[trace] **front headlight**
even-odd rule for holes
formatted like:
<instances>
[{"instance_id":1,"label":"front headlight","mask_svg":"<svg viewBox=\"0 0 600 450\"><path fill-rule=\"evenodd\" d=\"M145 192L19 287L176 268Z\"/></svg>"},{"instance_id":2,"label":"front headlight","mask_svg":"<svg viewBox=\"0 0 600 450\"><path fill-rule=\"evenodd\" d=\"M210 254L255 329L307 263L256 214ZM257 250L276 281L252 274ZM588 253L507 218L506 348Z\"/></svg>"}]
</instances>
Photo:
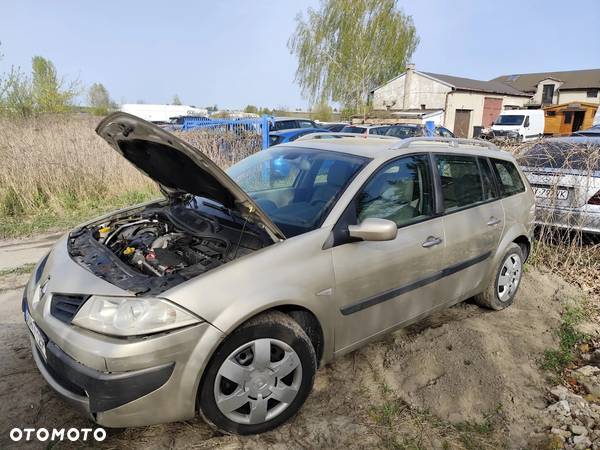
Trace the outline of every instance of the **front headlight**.
<instances>
[{"instance_id":1,"label":"front headlight","mask_svg":"<svg viewBox=\"0 0 600 450\"><path fill-rule=\"evenodd\" d=\"M72 324L104 334L118 336L131 336L142 335L159 332L198 323L203 321L185 310L166 300L160 298L138 297L124 297L92 296L83 305L72 320Z\"/></svg>"}]
</instances>

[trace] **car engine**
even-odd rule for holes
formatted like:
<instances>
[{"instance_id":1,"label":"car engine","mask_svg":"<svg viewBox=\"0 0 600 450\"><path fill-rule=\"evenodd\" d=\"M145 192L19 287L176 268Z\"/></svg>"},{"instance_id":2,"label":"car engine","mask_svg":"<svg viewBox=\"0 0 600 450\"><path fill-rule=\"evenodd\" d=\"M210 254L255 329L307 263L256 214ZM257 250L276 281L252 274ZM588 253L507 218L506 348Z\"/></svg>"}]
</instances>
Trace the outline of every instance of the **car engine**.
<instances>
[{"instance_id":1,"label":"car engine","mask_svg":"<svg viewBox=\"0 0 600 450\"><path fill-rule=\"evenodd\" d=\"M180 206L167 206L158 208L149 208L124 217L118 216L73 231L69 238L69 253L74 260L102 278L120 287L140 293L145 292L158 293L172 286L201 274L268 245L272 242L264 232L254 225L232 216L229 220L214 217Z\"/></svg>"},{"instance_id":2,"label":"car engine","mask_svg":"<svg viewBox=\"0 0 600 450\"><path fill-rule=\"evenodd\" d=\"M157 217L149 218L135 218L124 221L99 225L96 231L99 242L104 244L123 261L147 274L161 276L176 272L190 266L199 265L202 272L218 266L227 261L230 242L226 239L211 235L191 235L176 229L172 224Z\"/></svg>"}]
</instances>

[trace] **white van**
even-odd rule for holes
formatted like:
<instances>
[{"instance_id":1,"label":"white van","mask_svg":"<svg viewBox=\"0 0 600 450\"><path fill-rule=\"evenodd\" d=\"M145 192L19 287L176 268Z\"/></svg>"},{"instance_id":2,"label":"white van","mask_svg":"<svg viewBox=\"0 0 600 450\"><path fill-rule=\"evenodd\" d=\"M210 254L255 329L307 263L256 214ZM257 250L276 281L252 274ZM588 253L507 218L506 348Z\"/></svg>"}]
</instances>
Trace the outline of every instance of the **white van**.
<instances>
[{"instance_id":1,"label":"white van","mask_svg":"<svg viewBox=\"0 0 600 450\"><path fill-rule=\"evenodd\" d=\"M544 132L544 110L529 110L520 109L516 110L503 110L494 122L491 128L493 137L511 139L521 142L536 139L542 136Z\"/></svg>"}]
</instances>

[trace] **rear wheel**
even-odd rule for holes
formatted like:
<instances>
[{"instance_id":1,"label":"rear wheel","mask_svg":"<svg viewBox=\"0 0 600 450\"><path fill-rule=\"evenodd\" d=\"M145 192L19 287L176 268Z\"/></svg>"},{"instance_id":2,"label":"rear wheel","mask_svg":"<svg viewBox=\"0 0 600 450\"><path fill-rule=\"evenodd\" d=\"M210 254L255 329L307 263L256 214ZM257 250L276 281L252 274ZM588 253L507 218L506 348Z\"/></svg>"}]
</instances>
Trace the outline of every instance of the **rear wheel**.
<instances>
[{"instance_id":1,"label":"rear wheel","mask_svg":"<svg viewBox=\"0 0 600 450\"><path fill-rule=\"evenodd\" d=\"M521 248L517 243L512 243L505 254L494 277L484 292L475 296L475 300L480 306L496 310L500 310L510 306L513 302L521 280L523 269L524 256Z\"/></svg>"},{"instance_id":2,"label":"rear wheel","mask_svg":"<svg viewBox=\"0 0 600 450\"><path fill-rule=\"evenodd\" d=\"M296 321L281 312L271 312L252 319L231 334L218 349L207 367L198 398L200 413L209 424L223 432L242 434L253 434L265 432L283 423L298 411L309 394L312 387L316 370L316 355L309 338Z\"/></svg>"}]
</instances>

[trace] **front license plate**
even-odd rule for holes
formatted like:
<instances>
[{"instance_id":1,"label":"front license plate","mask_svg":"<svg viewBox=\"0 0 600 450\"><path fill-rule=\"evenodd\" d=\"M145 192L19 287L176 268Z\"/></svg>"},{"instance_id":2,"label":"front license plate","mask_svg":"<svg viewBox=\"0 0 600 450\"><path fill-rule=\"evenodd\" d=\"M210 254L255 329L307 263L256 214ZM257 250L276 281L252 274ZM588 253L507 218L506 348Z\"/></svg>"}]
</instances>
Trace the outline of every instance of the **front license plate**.
<instances>
[{"instance_id":1,"label":"front license plate","mask_svg":"<svg viewBox=\"0 0 600 450\"><path fill-rule=\"evenodd\" d=\"M47 359L46 354L46 342L44 337L42 333L37 326L27 310L25 312L25 321L34 338L37 347L40 352L45 360Z\"/></svg>"},{"instance_id":2,"label":"front license plate","mask_svg":"<svg viewBox=\"0 0 600 450\"><path fill-rule=\"evenodd\" d=\"M554 189L538 187L534 187L533 189L537 198L546 199L551 198L555 198L559 200L564 200L568 199L569 191L566 189Z\"/></svg>"}]
</instances>

